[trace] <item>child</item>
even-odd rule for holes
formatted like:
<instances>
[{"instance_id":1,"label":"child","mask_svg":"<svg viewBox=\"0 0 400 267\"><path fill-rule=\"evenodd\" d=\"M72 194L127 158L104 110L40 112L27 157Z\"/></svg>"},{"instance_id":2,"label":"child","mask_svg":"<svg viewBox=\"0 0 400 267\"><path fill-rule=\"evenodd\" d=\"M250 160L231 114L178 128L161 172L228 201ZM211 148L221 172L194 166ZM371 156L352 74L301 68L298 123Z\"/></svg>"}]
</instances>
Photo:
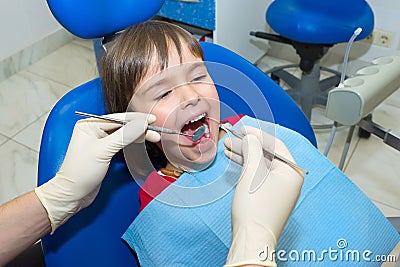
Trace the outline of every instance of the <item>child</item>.
<instances>
[{"instance_id":1,"label":"child","mask_svg":"<svg viewBox=\"0 0 400 267\"><path fill-rule=\"evenodd\" d=\"M218 141L224 133L219 131L219 112L220 104L216 89L203 62L203 53L201 47L192 35L179 27L165 22L150 21L135 26L126 30L107 50L102 60L101 74L107 111L111 113L125 112L129 108L141 113L150 113L156 116L157 120L153 125L164 127L180 132L191 134L198 128L202 126L206 127L205 134L195 142L190 138L175 135L163 134L162 142L155 144L147 143L149 155L158 172L151 173L140 191L141 210L170 183L174 182L185 170L205 169L214 159ZM236 116L224 120L234 125L242 116Z\"/></svg>"},{"instance_id":2,"label":"child","mask_svg":"<svg viewBox=\"0 0 400 267\"><path fill-rule=\"evenodd\" d=\"M129 110L156 115L156 121L152 124L190 135L201 127L207 129L198 141L179 135L161 134L161 142L145 144L155 170L147 178L140 190L141 211L123 237L136 252L142 266L221 266L227 261L228 266L254 265L277 266L271 256L275 251L276 243L298 197L303 181L301 175L286 165L276 160L269 162L265 160L259 144L250 137L244 140L242 150L228 140L226 146L234 152L232 160L247 150L246 145L258 147L258 153L253 150L258 159L243 167L244 171L225 157L223 147L216 145L225 138L219 128L220 105L216 89L203 62L203 53L199 44L189 33L178 27L164 22L148 21L129 28L113 41L102 59L101 74L107 110L110 114ZM285 144L259 131L250 130L260 141L264 140L263 146L275 143L277 152L290 159L292 154L301 166L309 170L298 204L287 224L281 242L283 248L292 251L308 250L311 246L317 252L324 251L340 238L344 237L351 242L352 248L371 250L375 253L388 253L399 240L393 229L375 207L356 186L315 149L307 140L295 132L276 125L278 137L284 140ZM268 176L254 194L248 192L250 176L261 180L259 176ZM198 205L185 205L197 196L214 198L209 202ZM251 124L251 120L237 116L228 119L232 125L242 123ZM218 189L231 189L241 175L234 197L232 189L219 194ZM365 220L363 213L374 215L371 220ZM371 227L378 228L374 233L367 230ZM232 206L232 233L230 219ZM304 260L304 266L313 265ZM357 215L353 203L357 203ZM252 159L246 151L247 160ZM222 176L216 181L213 176ZM255 166L255 171L247 166ZM186 172L194 172L193 177ZM324 266L330 263L324 260ZM144 156L140 155L135 162ZM336 266L338 262L330 262Z\"/></svg>"},{"instance_id":3,"label":"child","mask_svg":"<svg viewBox=\"0 0 400 267\"><path fill-rule=\"evenodd\" d=\"M110 45L102 59L101 75L107 110L110 113L119 113L131 109L136 112L151 113L157 118L153 125L167 128L186 134L192 134L200 127L205 127L204 134L197 140L177 135L162 134L161 143L147 143L148 152L154 166L159 168L150 174L142 186L139 193L141 205L141 211L168 186L175 181L186 171L200 171L208 168L213 161L217 152L217 145L224 132L219 130L220 104L216 88L209 75L203 60L203 53L201 47L191 34L177 26L163 22L149 21L129 28ZM223 123L227 122L233 125L243 117L239 115L225 119ZM298 194L294 194L293 206ZM292 210L289 206L288 213ZM140 251L137 252L141 258ZM284 221L279 225L284 225Z\"/></svg>"}]
</instances>

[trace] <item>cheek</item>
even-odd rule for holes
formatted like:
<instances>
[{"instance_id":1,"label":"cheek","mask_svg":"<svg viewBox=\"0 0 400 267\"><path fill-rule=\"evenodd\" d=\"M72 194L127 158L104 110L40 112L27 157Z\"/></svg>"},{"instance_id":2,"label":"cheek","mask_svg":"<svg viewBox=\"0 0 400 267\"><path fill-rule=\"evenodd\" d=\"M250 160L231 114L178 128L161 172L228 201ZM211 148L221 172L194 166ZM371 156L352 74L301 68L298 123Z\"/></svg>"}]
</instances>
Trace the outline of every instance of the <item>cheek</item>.
<instances>
[{"instance_id":1,"label":"cheek","mask_svg":"<svg viewBox=\"0 0 400 267\"><path fill-rule=\"evenodd\" d=\"M216 89L215 86L210 86L204 91L204 95L203 96L208 99L208 103L209 103L211 107L214 112L213 116L219 116L220 108L220 103L218 94ZM219 118L214 118L217 119Z\"/></svg>"},{"instance_id":2,"label":"cheek","mask_svg":"<svg viewBox=\"0 0 400 267\"><path fill-rule=\"evenodd\" d=\"M132 110L136 112L147 113L145 114L149 113L152 114L156 116L156 122L152 124L158 126L163 126L168 116L167 110L169 110L163 105L158 103L154 104L149 104L150 101L147 101L143 99L135 99L135 101L131 106Z\"/></svg>"},{"instance_id":3,"label":"cheek","mask_svg":"<svg viewBox=\"0 0 400 267\"><path fill-rule=\"evenodd\" d=\"M215 86L213 85L208 85L202 90L203 94L202 92L203 97L210 98L208 99L216 100L216 102L219 102L219 97Z\"/></svg>"},{"instance_id":4,"label":"cheek","mask_svg":"<svg viewBox=\"0 0 400 267\"><path fill-rule=\"evenodd\" d=\"M171 106L167 104L162 104L158 103L160 104L155 105L151 111L149 112L154 115L155 115L157 119L154 125L164 127L169 127L167 126L171 123L168 122L174 117L172 116L173 110L171 110ZM175 122L170 122L173 123Z\"/></svg>"},{"instance_id":5,"label":"cheek","mask_svg":"<svg viewBox=\"0 0 400 267\"><path fill-rule=\"evenodd\" d=\"M150 100L144 97L136 96L136 94L134 94L129 104L132 111L144 113L151 113L152 110L154 106L154 101L150 101Z\"/></svg>"}]
</instances>

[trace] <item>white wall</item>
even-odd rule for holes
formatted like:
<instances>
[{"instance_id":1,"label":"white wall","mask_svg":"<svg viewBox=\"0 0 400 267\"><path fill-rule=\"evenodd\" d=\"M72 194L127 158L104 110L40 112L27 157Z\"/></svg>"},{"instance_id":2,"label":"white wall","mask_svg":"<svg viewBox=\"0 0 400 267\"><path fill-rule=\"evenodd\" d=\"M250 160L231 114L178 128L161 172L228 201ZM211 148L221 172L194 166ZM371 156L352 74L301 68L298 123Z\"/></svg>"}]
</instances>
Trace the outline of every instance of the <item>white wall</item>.
<instances>
[{"instance_id":1,"label":"white wall","mask_svg":"<svg viewBox=\"0 0 400 267\"><path fill-rule=\"evenodd\" d=\"M400 39L400 29L399 25L400 7L400 1L396 0L366 0L371 6L373 10L375 18L375 29L379 29L388 32L393 32L394 34L392 45L390 48L380 47L381 46L366 44L361 42L355 43L351 51L352 53L352 58L357 58L363 61L369 62L374 59L381 56L392 55L400 55L399 45ZM344 54L345 49L345 45L343 44L334 49L333 48L333 52L340 55Z\"/></svg>"},{"instance_id":2,"label":"white wall","mask_svg":"<svg viewBox=\"0 0 400 267\"><path fill-rule=\"evenodd\" d=\"M398 36L400 32L399 23L400 1L396 0L368 0L368 3L372 6L375 16L375 27L381 29L388 31L396 32ZM397 35L397 41L399 40ZM396 45L397 48L398 41Z\"/></svg>"},{"instance_id":3,"label":"white wall","mask_svg":"<svg viewBox=\"0 0 400 267\"><path fill-rule=\"evenodd\" d=\"M0 34L1 38L0 53L0 61L34 43L42 39L52 33L60 29L61 27L52 16L48 8L45 0L0 0Z\"/></svg>"},{"instance_id":4,"label":"white wall","mask_svg":"<svg viewBox=\"0 0 400 267\"><path fill-rule=\"evenodd\" d=\"M216 43L224 46L234 51L254 63L258 59L269 49L268 43L262 39L249 36L250 31L266 31L266 23L265 16L267 4L264 0L216 0L216 29L213 36Z\"/></svg>"}]
</instances>

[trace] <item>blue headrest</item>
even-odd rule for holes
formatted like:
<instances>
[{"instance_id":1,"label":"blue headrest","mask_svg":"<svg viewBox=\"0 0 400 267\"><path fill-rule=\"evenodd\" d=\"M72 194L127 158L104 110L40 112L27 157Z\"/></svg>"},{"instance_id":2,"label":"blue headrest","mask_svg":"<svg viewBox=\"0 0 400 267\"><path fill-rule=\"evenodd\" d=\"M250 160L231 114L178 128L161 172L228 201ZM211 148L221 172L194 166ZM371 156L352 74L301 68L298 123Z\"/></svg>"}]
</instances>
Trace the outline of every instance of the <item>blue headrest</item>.
<instances>
[{"instance_id":1,"label":"blue headrest","mask_svg":"<svg viewBox=\"0 0 400 267\"><path fill-rule=\"evenodd\" d=\"M262 120L271 121L269 108L273 115L273 122L291 129L298 132L304 136L315 146L317 146L316 139L312 128L309 122L299 107L287 93L276 83L251 63L245 59L231 51L219 45L208 43L201 43L205 56L205 61L222 63L231 67L248 77L254 84L252 85L246 85L241 89L243 76L233 77L231 73L216 73L209 69L211 76L216 84L221 103L227 103L234 110L234 114L225 109L224 105L221 105L221 118L238 114L244 114L255 117ZM260 90L263 96L267 101L269 107L265 109L265 113L260 113L258 108L264 108L263 99L259 99L252 101L252 98L260 96L254 96L253 92L249 90ZM227 80L231 80L232 87L227 90L218 84L224 78L220 75L225 75ZM235 93L241 90L239 94ZM253 105L251 108L248 104ZM259 107L255 107L258 103Z\"/></svg>"},{"instance_id":2,"label":"blue headrest","mask_svg":"<svg viewBox=\"0 0 400 267\"><path fill-rule=\"evenodd\" d=\"M347 42L358 27L361 27L363 30L356 40L362 39L366 37L372 32L374 25L374 17L372 9L365 0L276 0L271 3L267 10L266 17L268 23L275 32L289 39L300 42L318 44L333 44Z\"/></svg>"},{"instance_id":3,"label":"blue headrest","mask_svg":"<svg viewBox=\"0 0 400 267\"><path fill-rule=\"evenodd\" d=\"M137 23L148 20L158 12L165 0L153 0L149 1L137 0L120 0L116 1L104 0L47 0L48 5L52 13L61 25L73 34L81 38L90 39L103 37L117 32Z\"/></svg>"}]
</instances>

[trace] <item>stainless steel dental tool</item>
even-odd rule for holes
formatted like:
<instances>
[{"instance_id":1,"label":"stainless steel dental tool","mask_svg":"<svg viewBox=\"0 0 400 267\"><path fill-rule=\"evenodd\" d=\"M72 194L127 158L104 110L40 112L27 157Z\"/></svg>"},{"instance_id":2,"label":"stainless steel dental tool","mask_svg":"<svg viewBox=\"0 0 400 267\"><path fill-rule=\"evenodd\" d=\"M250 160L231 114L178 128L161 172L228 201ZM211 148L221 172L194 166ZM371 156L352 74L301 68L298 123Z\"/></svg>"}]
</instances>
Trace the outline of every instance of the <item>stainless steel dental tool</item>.
<instances>
[{"instance_id":1,"label":"stainless steel dental tool","mask_svg":"<svg viewBox=\"0 0 400 267\"><path fill-rule=\"evenodd\" d=\"M160 132L168 134L175 134L192 137L193 140L197 140L199 138L195 139L194 139L196 135L196 131L193 135L179 132L166 128L150 125L148 125L147 128L149 130ZM105 115L96 115L88 113L83 112L75 111L75 114L82 116L96 118L105 120L115 122L122 124L125 124L129 122L129 121L122 120L109 117Z\"/></svg>"},{"instance_id":2,"label":"stainless steel dental tool","mask_svg":"<svg viewBox=\"0 0 400 267\"><path fill-rule=\"evenodd\" d=\"M306 174L310 173L306 170L300 167L291 161L280 155L269 150L263 147L264 155L268 156L273 157L279 160L293 168L299 171L304 174ZM240 139L243 139L244 135L241 133L236 131L230 127L225 124L221 124L220 122L220 127L227 132L228 132Z\"/></svg>"}]
</instances>

